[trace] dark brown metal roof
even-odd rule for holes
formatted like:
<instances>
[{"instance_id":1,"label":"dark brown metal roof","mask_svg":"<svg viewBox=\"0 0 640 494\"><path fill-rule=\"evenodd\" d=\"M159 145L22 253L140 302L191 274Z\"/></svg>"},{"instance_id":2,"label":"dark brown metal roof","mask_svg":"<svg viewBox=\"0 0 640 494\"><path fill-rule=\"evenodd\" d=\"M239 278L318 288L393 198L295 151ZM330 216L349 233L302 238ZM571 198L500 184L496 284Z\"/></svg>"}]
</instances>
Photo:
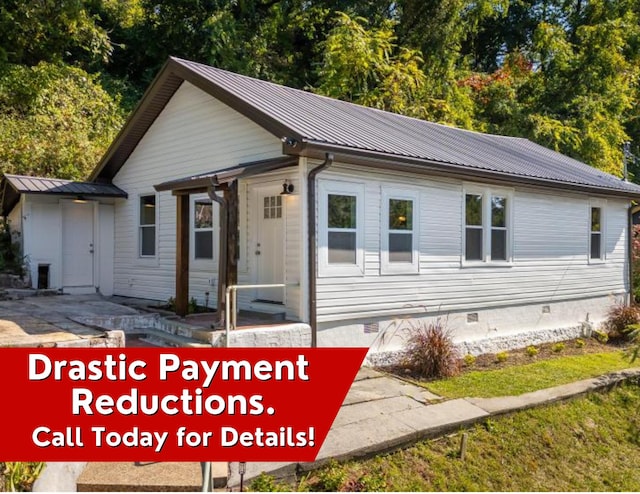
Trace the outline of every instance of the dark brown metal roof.
<instances>
[{"instance_id":1,"label":"dark brown metal roof","mask_svg":"<svg viewBox=\"0 0 640 494\"><path fill-rule=\"evenodd\" d=\"M295 165L297 164L297 158L293 156L285 156L278 158L245 163L236 166L165 182L154 186L157 191L193 192L207 189L213 183L217 185L223 185L239 178L243 178Z\"/></svg>"},{"instance_id":2,"label":"dark brown metal roof","mask_svg":"<svg viewBox=\"0 0 640 494\"><path fill-rule=\"evenodd\" d=\"M0 182L2 216L7 215L17 203L21 194L37 194L58 195L82 197L118 197L127 198L127 193L112 184L81 182L76 182L68 180L5 174Z\"/></svg>"},{"instance_id":3,"label":"dark brown metal roof","mask_svg":"<svg viewBox=\"0 0 640 494\"><path fill-rule=\"evenodd\" d=\"M183 80L188 81L243 114L292 146L285 144L284 149L287 154L316 156L325 151L335 152L337 156L355 156L359 158L384 159L388 168L393 168L394 159L419 166L434 164L456 176L461 170L467 175L503 180L513 177L516 181L566 189L636 197L640 195L640 186L632 184L525 139L473 132L362 106L251 78L182 59L172 58L165 65L136 110L94 173L92 178L111 179L116 173Z\"/></svg>"}]
</instances>

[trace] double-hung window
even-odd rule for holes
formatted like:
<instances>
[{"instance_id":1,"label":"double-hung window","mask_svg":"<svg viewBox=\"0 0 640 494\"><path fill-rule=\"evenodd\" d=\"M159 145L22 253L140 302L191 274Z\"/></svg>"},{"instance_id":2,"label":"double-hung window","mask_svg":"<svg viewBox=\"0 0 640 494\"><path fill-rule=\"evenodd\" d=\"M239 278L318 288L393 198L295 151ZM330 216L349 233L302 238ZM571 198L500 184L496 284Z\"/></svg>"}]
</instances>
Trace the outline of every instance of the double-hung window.
<instances>
[{"instance_id":1,"label":"double-hung window","mask_svg":"<svg viewBox=\"0 0 640 494\"><path fill-rule=\"evenodd\" d=\"M363 252L364 202L364 187L360 184L341 182L319 181L319 188L319 274L329 276L350 276L363 274L364 256Z\"/></svg>"},{"instance_id":2,"label":"double-hung window","mask_svg":"<svg viewBox=\"0 0 640 494\"><path fill-rule=\"evenodd\" d=\"M590 205L590 215L589 254L589 261L592 262L602 261L605 259L604 236L604 201L592 201Z\"/></svg>"},{"instance_id":3,"label":"double-hung window","mask_svg":"<svg viewBox=\"0 0 640 494\"><path fill-rule=\"evenodd\" d=\"M213 205L211 199L195 199L193 210L194 259L204 259L208 260L213 259Z\"/></svg>"},{"instance_id":4,"label":"double-hung window","mask_svg":"<svg viewBox=\"0 0 640 494\"><path fill-rule=\"evenodd\" d=\"M382 204L381 272L385 274L400 273L417 273L419 269L418 234L417 214L418 210L418 195L409 190L397 189L383 189Z\"/></svg>"},{"instance_id":5,"label":"double-hung window","mask_svg":"<svg viewBox=\"0 0 640 494\"><path fill-rule=\"evenodd\" d=\"M507 263L511 261L511 220L512 192L508 190L493 189L488 187L467 186L464 192L464 233L463 237L464 247L464 262L468 264L485 263Z\"/></svg>"},{"instance_id":6,"label":"double-hung window","mask_svg":"<svg viewBox=\"0 0 640 494\"><path fill-rule=\"evenodd\" d=\"M156 195L144 195L139 197L139 257L154 257L156 254Z\"/></svg>"}]
</instances>

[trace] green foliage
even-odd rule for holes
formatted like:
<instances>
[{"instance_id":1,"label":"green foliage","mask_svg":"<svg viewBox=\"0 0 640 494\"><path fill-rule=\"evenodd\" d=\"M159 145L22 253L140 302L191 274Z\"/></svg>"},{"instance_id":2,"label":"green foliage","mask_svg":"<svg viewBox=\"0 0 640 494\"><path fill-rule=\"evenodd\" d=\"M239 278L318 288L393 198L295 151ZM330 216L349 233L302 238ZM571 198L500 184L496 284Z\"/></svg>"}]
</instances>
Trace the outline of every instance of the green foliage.
<instances>
[{"instance_id":1,"label":"green foliage","mask_svg":"<svg viewBox=\"0 0 640 494\"><path fill-rule=\"evenodd\" d=\"M594 0L589 2L492 0L404 0L400 2L337 0L331 2L312 0L222 2L218 0L176 0L168 3L149 0L76 0L71 2L7 0L0 5L0 160L3 171L77 178L86 177L122 124L124 114L131 110L169 54L191 59L222 68L378 108L474 130L525 137L619 176L622 171L622 142L631 141L631 152L640 156L640 83L640 10L632 0ZM632 163L631 171L639 176L640 168ZM640 294L640 268L635 286Z\"/></svg>"},{"instance_id":2,"label":"green foliage","mask_svg":"<svg viewBox=\"0 0 640 494\"><path fill-rule=\"evenodd\" d=\"M465 365L469 367L473 365L476 361L477 360L475 356L470 354L468 354L464 356L463 360Z\"/></svg>"},{"instance_id":3,"label":"green foliage","mask_svg":"<svg viewBox=\"0 0 640 494\"><path fill-rule=\"evenodd\" d=\"M360 17L353 18L344 13L338 13L336 25L329 34L323 45L323 64L319 72L320 78L319 92L328 96L398 113L416 115L421 113L418 95L425 82L425 76L421 69L422 59L417 51L397 46L393 29L394 23L386 20L379 28L367 29L367 20Z\"/></svg>"},{"instance_id":4,"label":"green foliage","mask_svg":"<svg viewBox=\"0 0 640 494\"><path fill-rule=\"evenodd\" d=\"M603 344L607 343L609 339L609 334L605 331L597 330L592 333L593 337L599 342Z\"/></svg>"},{"instance_id":5,"label":"green foliage","mask_svg":"<svg viewBox=\"0 0 640 494\"><path fill-rule=\"evenodd\" d=\"M80 60L86 64L107 61L112 48L105 26L100 26L99 21L89 8L90 2L81 0L73 1L43 0L4 0L0 5L0 60L13 64L36 65L41 61L58 62L66 61L76 63ZM104 3L114 4L113 0Z\"/></svg>"},{"instance_id":6,"label":"green foliage","mask_svg":"<svg viewBox=\"0 0 640 494\"><path fill-rule=\"evenodd\" d=\"M317 474L317 481L314 486L314 490L319 491L334 492L339 491L346 478L346 474L344 468L334 460L331 460L329 464L322 469Z\"/></svg>"},{"instance_id":7,"label":"green foliage","mask_svg":"<svg viewBox=\"0 0 640 494\"><path fill-rule=\"evenodd\" d=\"M586 344L586 342L582 339L579 338L575 340L575 346L578 348L583 348Z\"/></svg>"},{"instance_id":8,"label":"green foliage","mask_svg":"<svg viewBox=\"0 0 640 494\"><path fill-rule=\"evenodd\" d=\"M497 362L499 363L503 363L507 361L509 356L508 352L506 351L501 351L503 352L498 352L495 357Z\"/></svg>"},{"instance_id":9,"label":"green foliage","mask_svg":"<svg viewBox=\"0 0 640 494\"><path fill-rule=\"evenodd\" d=\"M526 354L530 357L535 357L537 354L538 356L539 351L535 346L528 346L526 349Z\"/></svg>"},{"instance_id":10,"label":"green foliage","mask_svg":"<svg viewBox=\"0 0 640 494\"><path fill-rule=\"evenodd\" d=\"M15 239L15 235L11 230L9 221L6 219L0 219L0 272L6 272L22 276L24 275L23 259L20 252L20 245Z\"/></svg>"},{"instance_id":11,"label":"green foliage","mask_svg":"<svg viewBox=\"0 0 640 494\"><path fill-rule=\"evenodd\" d=\"M565 348L565 344L561 342L559 342L552 345L551 350L555 353L561 353Z\"/></svg>"},{"instance_id":12,"label":"green foliage","mask_svg":"<svg viewBox=\"0 0 640 494\"><path fill-rule=\"evenodd\" d=\"M30 492L33 482L37 479L45 465L45 462L14 462L12 463L0 463L0 479L4 479L4 486L0 484L0 489L9 492Z\"/></svg>"},{"instance_id":13,"label":"green foliage","mask_svg":"<svg viewBox=\"0 0 640 494\"><path fill-rule=\"evenodd\" d=\"M33 67L10 65L0 76L0 160L3 164L3 172L10 173L47 176L72 179L85 179L96 164L122 123L122 114L117 101L113 100L100 86L95 75L91 75L77 68L43 62Z\"/></svg>"},{"instance_id":14,"label":"green foliage","mask_svg":"<svg viewBox=\"0 0 640 494\"><path fill-rule=\"evenodd\" d=\"M251 491L260 492L286 492L291 490L289 486L285 484L277 482L273 476L269 475L262 471L257 477L252 480L249 487Z\"/></svg>"},{"instance_id":15,"label":"green foliage","mask_svg":"<svg viewBox=\"0 0 640 494\"><path fill-rule=\"evenodd\" d=\"M417 376L427 379L431 378L448 377L458 374L460 369L460 358L449 331L442 320L439 319L432 323L418 323L410 326L408 341L403 360L403 365Z\"/></svg>"}]
</instances>

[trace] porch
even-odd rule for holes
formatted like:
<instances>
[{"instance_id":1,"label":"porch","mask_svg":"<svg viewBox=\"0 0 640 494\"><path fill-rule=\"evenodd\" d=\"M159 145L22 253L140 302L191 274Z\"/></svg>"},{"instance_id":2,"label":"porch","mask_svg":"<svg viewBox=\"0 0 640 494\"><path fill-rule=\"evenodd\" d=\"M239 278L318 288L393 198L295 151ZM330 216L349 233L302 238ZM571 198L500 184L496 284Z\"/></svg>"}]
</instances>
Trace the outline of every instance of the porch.
<instances>
[{"instance_id":1,"label":"porch","mask_svg":"<svg viewBox=\"0 0 640 494\"><path fill-rule=\"evenodd\" d=\"M179 317L198 319L201 326L217 329L239 329L245 327L268 327L279 321L294 323L305 320L305 308L302 291L304 245L301 190L304 175L296 157L283 157L242 164L228 168L155 185L157 192L170 191L176 201L175 312ZM208 315L188 316L189 304L193 302L193 290L203 290L193 281L204 276L209 276L216 313ZM213 237L212 253L205 262L194 253L207 234L210 243ZM201 223L202 211L214 219ZM203 226L212 232L200 233Z\"/></svg>"}]
</instances>

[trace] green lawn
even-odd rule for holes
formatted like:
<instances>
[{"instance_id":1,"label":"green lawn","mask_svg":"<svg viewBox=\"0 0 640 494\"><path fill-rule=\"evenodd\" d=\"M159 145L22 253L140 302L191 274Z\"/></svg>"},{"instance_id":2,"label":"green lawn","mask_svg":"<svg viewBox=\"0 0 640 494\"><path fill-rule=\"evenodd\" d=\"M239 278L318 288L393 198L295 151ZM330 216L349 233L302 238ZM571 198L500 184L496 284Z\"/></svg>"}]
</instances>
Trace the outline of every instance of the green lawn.
<instances>
[{"instance_id":1,"label":"green lawn","mask_svg":"<svg viewBox=\"0 0 640 494\"><path fill-rule=\"evenodd\" d=\"M294 489L315 491L332 490L395 491L640 491L640 417L638 407L640 403L640 387L630 384L621 386L610 392L593 394L567 402L521 412L491 420L468 431L468 445L465 460L458 458L461 433L435 440L422 442L408 449L362 461L352 461L342 465L336 464L312 473L301 479ZM275 487L282 490L284 486L268 486L263 482L253 487Z\"/></svg>"},{"instance_id":2,"label":"green lawn","mask_svg":"<svg viewBox=\"0 0 640 494\"><path fill-rule=\"evenodd\" d=\"M597 353L562 357L550 360L543 360L529 364L513 366L495 370L471 371L455 377L422 384L434 393L447 398L474 397L490 397L520 394L546 388L596 376L635 366L640 366L640 360L631 365L620 350L615 352Z\"/></svg>"}]
</instances>

